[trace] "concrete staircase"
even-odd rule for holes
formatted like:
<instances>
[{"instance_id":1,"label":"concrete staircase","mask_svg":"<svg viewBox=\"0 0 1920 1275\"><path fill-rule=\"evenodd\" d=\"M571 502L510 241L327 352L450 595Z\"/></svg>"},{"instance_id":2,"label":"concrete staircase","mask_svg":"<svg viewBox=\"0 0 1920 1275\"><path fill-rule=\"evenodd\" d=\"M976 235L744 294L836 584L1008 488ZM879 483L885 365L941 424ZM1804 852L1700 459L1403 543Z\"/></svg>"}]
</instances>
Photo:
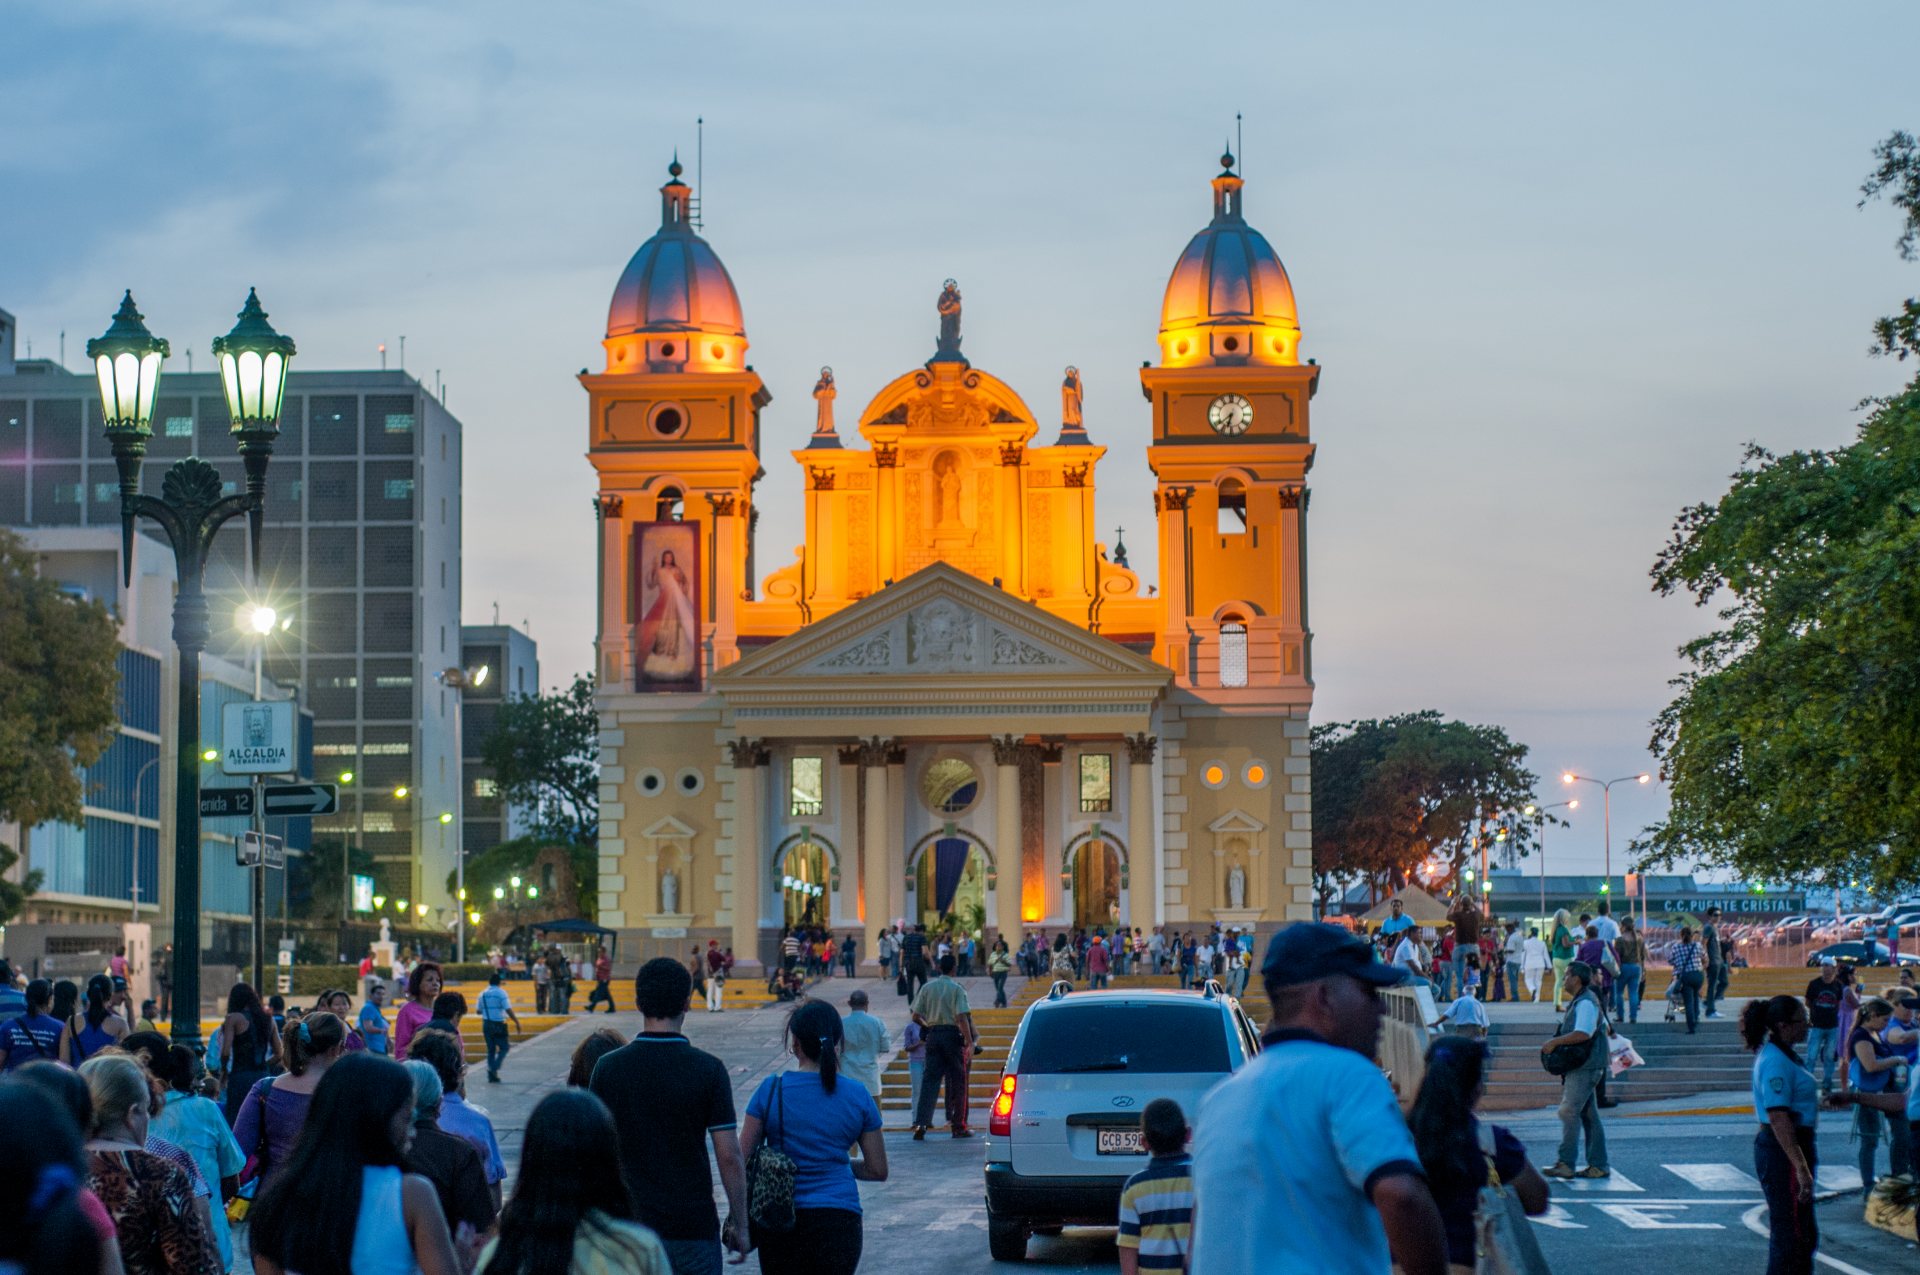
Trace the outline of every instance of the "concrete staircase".
<instances>
[{"instance_id":1,"label":"concrete staircase","mask_svg":"<svg viewBox=\"0 0 1920 1275\"><path fill-rule=\"evenodd\" d=\"M1750 1083L1751 1057L1743 1047L1732 1018L1701 1022L1698 1035L1686 1035L1684 1022L1664 1023L1656 1018L1619 1026L1647 1063L1609 1081L1609 1096L1626 1102L1676 1098L1711 1092L1746 1089ZM1561 1081L1540 1066L1540 1046L1555 1033L1555 1024L1541 1022L1495 1023L1489 1033L1491 1056L1483 1109L1514 1110L1556 1105L1560 1100Z\"/></svg>"}]
</instances>

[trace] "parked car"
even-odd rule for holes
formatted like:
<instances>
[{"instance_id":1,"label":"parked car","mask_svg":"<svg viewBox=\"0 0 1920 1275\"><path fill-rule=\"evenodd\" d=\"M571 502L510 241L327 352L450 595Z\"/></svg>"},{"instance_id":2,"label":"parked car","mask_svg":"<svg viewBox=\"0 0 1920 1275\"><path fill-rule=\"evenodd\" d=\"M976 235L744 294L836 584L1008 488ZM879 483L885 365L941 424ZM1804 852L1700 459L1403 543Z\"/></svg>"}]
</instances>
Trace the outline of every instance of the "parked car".
<instances>
[{"instance_id":1,"label":"parked car","mask_svg":"<svg viewBox=\"0 0 1920 1275\"><path fill-rule=\"evenodd\" d=\"M1063 982L1030 1007L1017 1030L990 1113L984 1167L990 1255L996 1261L1023 1261L1031 1234L1056 1234L1065 1225L1117 1226L1119 1198L1126 1179L1147 1164L1139 1127L1141 1112L1152 1098L1172 1098L1191 1118L1208 1089L1252 1060L1259 1051L1258 1033L1237 1002L1210 980L1201 991L1127 991L1069 992Z\"/></svg>"},{"instance_id":2,"label":"parked car","mask_svg":"<svg viewBox=\"0 0 1920 1275\"><path fill-rule=\"evenodd\" d=\"M1850 940L1831 944L1814 950L1809 956L1806 963L1808 967L1816 967L1823 963L1823 958L1832 957L1838 964L1853 966L1888 967L1894 964L1887 946L1878 940ZM1898 963L1903 966L1912 965L1920 966L1920 955L1902 952Z\"/></svg>"}]
</instances>

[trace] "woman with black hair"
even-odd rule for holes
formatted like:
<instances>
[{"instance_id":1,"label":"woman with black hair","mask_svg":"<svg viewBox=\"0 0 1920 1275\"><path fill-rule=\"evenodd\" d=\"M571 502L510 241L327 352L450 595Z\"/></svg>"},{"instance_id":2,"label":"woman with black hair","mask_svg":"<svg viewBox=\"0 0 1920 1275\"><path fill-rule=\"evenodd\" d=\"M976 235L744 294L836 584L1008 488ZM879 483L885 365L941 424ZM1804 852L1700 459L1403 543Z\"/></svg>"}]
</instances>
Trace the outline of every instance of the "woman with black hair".
<instances>
[{"instance_id":1,"label":"woman with black hair","mask_svg":"<svg viewBox=\"0 0 1920 1275\"><path fill-rule=\"evenodd\" d=\"M231 989L221 1033L220 1069L224 1079L224 1110L230 1124L236 1122L244 1100L253 1086L266 1077L270 1066L280 1061L280 1047L271 1018L264 1008L257 992L247 983L239 982Z\"/></svg>"},{"instance_id":2,"label":"woman with black hair","mask_svg":"<svg viewBox=\"0 0 1920 1275\"><path fill-rule=\"evenodd\" d=\"M478 1270L486 1275L670 1275L669 1259L659 1238L637 1220L621 1174L615 1125L607 1106L596 1096L584 1090L566 1089L547 1095L536 1107L526 1126L520 1169L513 1194L500 1216L499 1236L483 1251Z\"/></svg>"},{"instance_id":3,"label":"woman with black hair","mask_svg":"<svg viewBox=\"0 0 1920 1275\"><path fill-rule=\"evenodd\" d=\"M255 1270L262 1275L411 1275L457 1275L458 1265L434 1188L426 1178L403 1171L411 1136L413 1085L404 1067L382 1057L361 1052L330 1066L314 1094L309 1118L286 1165L263 1190L251 1214L251 1246Z\"/></svg>"},{"instance_id":4,"label":"woman with black hair","mask_svg":"<svg viewBox=\"0 0 1920 1275\"><path fill-rule=\"evenodd\" d=\"M80 990L79 986L70 980L61 979L53 983L53 994L50 1012L52 1016L61 1019L63 1023L74 1015L79 1004Z\"/></svg>"},{"instance_id":5,"label":"woman with black hair","mask_svg":"<svg viewBox=\"0 0 1920 1275\"><path fill-rule=\"evenodd\" d=\"M436 963L423 961L413 967L407 977L407 1001L397 1011L393 1029L394 1056L398 1061L406 1058L408 1045L416 1032L423 1029L433 1019L435 1002L442 992L444 982L442 968Z\"/></svg>"},{"instance_id":6,"label":"woman with black hair","mask_svg":"<svg viewBox=\"0 0 1920 1275\"><path fill-rule=\"evenodd\" d=\"M1445 1035L1434 1042L1426 1055L1426 1072L1407 1121L1445 1227L1450 1269L1471 1272L1476 1264L1474 1222L1479 1191L1489 1184L1489 1169L1514 1190L1528 1215L1546 1213L1550 1191L1544 1178L1529 1161L1524 1147L1504 1126L1480 1123L1474 1109L1483 1095L1488 1048L1477 1039Z\"/></svg>"},{"instance_id":7,"label":"woman with black hair","mask_svg":"<svg viewBox=\"0 0 1920 1275\"><path fill-rule=\"evenodd\" d=\"M0 1268L28 1275L66 1275L70 1272L103 1275L121 1270L116 1243L103 1236L82 1200L87 1168L79 1129L64 1105L47 1101L47 1092L32 1084L11 1081L0 1085L0 1127L9 1131L9 1154L0 1157L0 1199L8 1200L7 1225L0 1228ZM49 1062L31 1070L54 1070Z\"/></svg>"},{"instance_id":8,"label":"woman with black hair","mask_svg":"<svg viewBox=\"0 0 1920 1275\"><path fill-rule=\"evenodd\" d=\"M1752 1075L1753 1108L1760 1125L1754 1144L1755 1166L1769 1210L1769 1261L1766 1275L1811 1275L1818 1238L1813 1202L1817 1158L1815 1137L1818 1115L1817 1083L1794 1048L1808 1037L1809 1017L1799 999L1788 994L1748 1001L1741 1012L1738 1029L1748 1049L1755 1054Z\"/></svg>"},{"instance_id":9,"label":"woman with black hair","mask_svg":"<svg viewBox=\"0 0 1920 1275\"><path fill-rule=\"evenodd\" d=\"M1891 1018L1892 1006L1887 1000L1875 997L1862 1002L1856 1022L1845 1043L1849 1091L1867 1095L1889 1092L1904 1058L1883 1039ZM1875 1186L1877 1150L1884 1125L1890 1142L1890 1175L1904 1174L1911 1153L1905 1120L1895 1120L1870 1104L1855 1107L1852 1135L1858 1142L1857 1161L1862 1181L1862 1195L1871 1198Z\"/></svg>"},{"instance_id":10,"label":"woman with black hair","mask_svg":"<svg viewBox=\"0 0 1920 1275\"><path fill-rule=\"evenodd\" d=\"M572 1053L566 1080L566 1087L584 1089L589 1087L594 1069L602 1058L628 1043L627 1038L612 1028L600 1027L582 1039Z\"/></svg>"},{"instance_id":11,"label":"woman with black hair","mask_svg":"<svg viewBox=\"0 0 1920 1275\"><path fill-rule=\"evenodd\" d=\"M66 1018L60 1049L60 1057L75 1068L105 1047L118 1044L132 1030L125 1019L112 1011L111 1004L115 993L111 978L103 973L89 977L86 987L86 1008L84 1013L73 1014Z\"/></svg>"},{"instance_id":12,"label":"woman with black hair","mask_svg":"<svg viewBox=\"0 0 1920 1275\"><path fill-rule=\"evenodd\" d=\"M750 1233L766 1275L853 1275L863 1247L861 1208L856 1181L884 1182L889 1174L878 1108L865 1086L837 1083L843 1030L839 1014L830 1003L809 1000L787 1019L787 1043L796 1068L764 1080L748 1103L740 1134L741 1149L749 1164L762 1139L794 1161L794 1227L777 1233L754 1224ZM858 1145L862 1159L849 1161L849 1151Z\"/></svg>"}]
</instances>

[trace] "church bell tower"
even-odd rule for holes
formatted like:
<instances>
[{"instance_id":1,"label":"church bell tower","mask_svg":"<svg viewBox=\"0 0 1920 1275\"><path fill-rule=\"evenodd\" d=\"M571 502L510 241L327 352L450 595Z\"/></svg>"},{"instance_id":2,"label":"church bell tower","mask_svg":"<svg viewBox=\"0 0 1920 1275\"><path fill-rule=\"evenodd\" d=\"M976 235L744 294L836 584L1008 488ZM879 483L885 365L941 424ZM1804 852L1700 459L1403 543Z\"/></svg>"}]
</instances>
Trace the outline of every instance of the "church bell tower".
<instances>
[{"instance_id":1,"label":"church bell tower","mask_svg":"<svg viewBox=\"0 0 1920 1275\"><path fill-rule=\"evenodd\" d=\"M615 288L606 329L604 371L578 376L589 395L589 457L599 479L595 513L600 522L598 677L608 690L694 690L739 656L737 607L752 583L752 490L760 474L759 417L771 396L744 357L748 347L738 295L723 262L690 223L691 193L676 157L661 189L661 227L633 255ZM670 619L646 626L654 650L639 650L649 600ZM652 597L663 575L672 577L664 602Z\"/></svg>"},{"instance_id":2,"label":"church bell tower","mask_svg":"<svg viewBox=\"0 0 1920 1275\"><path fill-rule=\"evenodd\" d=\"M1154 657L1174 670L1178 686L1223 706L1311 702L1310 633L1306 611L1306 477L1314 455L1308 416L1321 369L1298 361L1300 331L1291 284L1276 252L1242 216L1243 183L1229 152L1213 182L1213 218L1184 249L1167 284L1159 333L1160 361L1141 369L1142 390L1152 405L1153 431L1147 459L1155 475L1162 616Z\"/></svg>"}]
</instances>

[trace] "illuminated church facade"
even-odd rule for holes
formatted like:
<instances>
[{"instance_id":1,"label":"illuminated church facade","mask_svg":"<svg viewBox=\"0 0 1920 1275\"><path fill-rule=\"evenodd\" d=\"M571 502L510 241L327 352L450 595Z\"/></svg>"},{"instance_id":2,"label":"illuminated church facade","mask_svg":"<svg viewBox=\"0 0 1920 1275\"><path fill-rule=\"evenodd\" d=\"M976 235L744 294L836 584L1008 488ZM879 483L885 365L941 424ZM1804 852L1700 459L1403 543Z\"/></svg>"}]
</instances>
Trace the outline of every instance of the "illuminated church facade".
<instances>
[{"instance_id":1,"label":"illuminated church facade","mask_svg":"<svg viewBox=\"0 0 1920 1275\"><path fill-rule=\"evenodd\" d=\"M632 257L613 294L602 372L584 372L599 535L600 922L622 933L622 956L685 952L716 937L746 965L770 956L782 926L800 922L860 933L863 963L889 922L956 923L1016 944L1028 929L1230 925L1263 930L1310 915L1311 812L1308 737L1312 690L1306 571L1310 409L1320 368L1302 361L1292 287L1275 251L1245 220L1230 154L1213 182L1213 218L1182 251L1165 290L1156 359L1139 373L1151 413L1158 579L1145 584L1095 536L1096 475L1107 453L1081 418L1077 372L1067 370L1055 423L961 353L961 293L950 280L938 297L935 354L879 390L844 427L834 418L838 388L823 368L812 428L776 445L763 417L771 396L749 365L740 297L716 253L695 231L677 162L661 192L662 227ZM805 485L805 537L791 561L762 565L754 546L755 484L773 474Z\"/></svg>"}]
</instances>

